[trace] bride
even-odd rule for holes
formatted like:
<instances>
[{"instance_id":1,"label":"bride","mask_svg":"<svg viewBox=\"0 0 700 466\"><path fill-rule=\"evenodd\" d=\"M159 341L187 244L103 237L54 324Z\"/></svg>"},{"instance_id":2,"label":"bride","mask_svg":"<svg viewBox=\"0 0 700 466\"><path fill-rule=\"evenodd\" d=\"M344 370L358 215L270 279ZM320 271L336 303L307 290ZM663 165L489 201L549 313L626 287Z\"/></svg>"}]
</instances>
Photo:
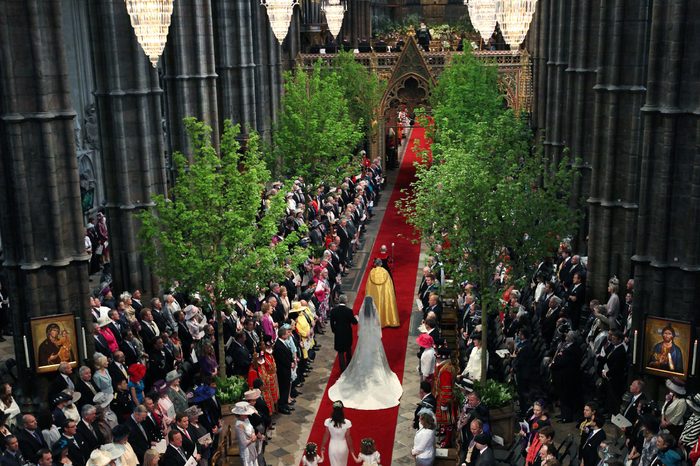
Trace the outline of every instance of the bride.
<instances>
[{"instance_id":1,"label":"bride","mask_svg":"<svg viewBox=\"0 0 700 466\"><path fill-rule=\"evenodd\" d=\"M402 388L397 376L390 368L385 353L381 338L382 331L373 298L368 296L364 301L363 308L359 315L358 342L350 363L337 381L329 390L329 397L333 402L341 400L345 407L361 410L377 410L397 406L402 393Z\"/></svg>"}]
</instances>

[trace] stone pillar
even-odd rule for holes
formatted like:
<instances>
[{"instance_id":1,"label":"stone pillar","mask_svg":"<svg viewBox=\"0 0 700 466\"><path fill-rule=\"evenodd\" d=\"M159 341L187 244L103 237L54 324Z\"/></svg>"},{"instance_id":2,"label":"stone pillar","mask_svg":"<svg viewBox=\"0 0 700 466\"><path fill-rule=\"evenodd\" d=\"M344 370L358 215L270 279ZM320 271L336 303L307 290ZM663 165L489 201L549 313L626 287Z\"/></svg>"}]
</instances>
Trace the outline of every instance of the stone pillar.
<instances>
[{"instance_id":1,"label":"stone pillar","mask_svg":"<svg viewBox=\"0 0 700 466\"><path fill-rule=\"evenodd\" d=\"M269 26L265 8L260 5L258 0L251 0L252 22L256 25L253 37L254 60L258 64L255 77L256 81L256 113L257 117L255 128L265 140L271 141L272 129L276 116L281 94L281 58L280 54L281 48L278 42ZM294 35L291 27L286 42L294 39L288 37Z\"/></svg>"},{"instance_id":2,"label":"stone pillar","mask_svg":"<svg viewBox=\"0 0 700 466\"><path fill-rule=\"evenodd\" d=\"M85 232L81 210L78 168L75 154L74 119L76 114L71 105L62 29L61 4L60 0L7 0L0 3L0 100L0 231L4 252L3 267L13 311L12 319L16 359L23 373L26 368L22 335L31 336L29 318L66 312L82 317L88 306L88 256L83 249ZM20 383L24 398L37 393L36 379L22 376ZM74 342L79 342L78 335L70 335Z\"/></svg>"},{"instance_id":3,"label":"stone pillar","mask_svg":"<svg viewBox=\"0 0 700 466\"><path fill-rule=\"evenodd\" d=\"M593 120L595 93L594 88L596 76L596 59L600 6L600 0L578 0L572 3L571 21L569 28L571 32L568 66L566 70L568 80L566 113L568 118L564 139L566 144L570 149L570 155L580 176L573 182L572 197L576 209L583 209L581 223L578 233L574 238L573 247L578 254L587 255L588 218L586 205L581 205L581 201L587 199L590 194L591 172L591 152L589 143L593 136Z\"/></svg>"},{"instance_id":4,"label":"stone pillar","mask_svg":"<svg viewBox=\"0 0 700 466\"><path fill-rule=\"evenodd\" d=\"M533 58L533 82L534 88L533 92L535 97L534 101L532 123L536 131L536 135L539 141L543 139L546 128L547 90L547 64L549 53L548 44L549 30L549 4L551 0L539 0L537 4L535 15L532 23L531 30L528 35L529 41L528 47Z\"/></svg>"},{"instance_id":5,"label":"stone pillar","mask_svg":"<svg viewBox=\"0 0 700 466\"><path fill-rule=\"evenodd\" d=\"M164 53L164 81L168 120L170 147L171 151L180 151L191 156L191 148L182 122L185 117L195 117L211 126L214 146L218 148L219 125L218 115L213 26L211 0L175 1L168 41Z\"/></svg>"},{"instance_id":6,"label":"stone pillar","mask_svg":"<svg viewBox=\"0 0 700 466\"><path fill-rule=\"evenodd\" d=\"M262 22L257 24L252 21L251 3L255 0L212 0L215 21L214 28L216 52L216 71L219 77L219 82L217 86L219 93L219 116L222 120L229 119L241 125L241 132L245 133L247 126L255 127L257 121L256 112L256 64L254 58L254 26L263 26ZM266 14L263 10L261 14L264 20L264 27L269 30Z\"/></svg>"},{"instance_id":7,"label":"stone pillar","mask_svg":"<svg viewBox=\"0 0 700 466\"><path fill-rule=\"evenodd\" d=\"M142 210L152 206L151 195L165 193L166 185L162 120L164 116L161 104L162 94L157 71L153 68L137 42L123 0L93 0L89 2L96 85L96 99L104 164L107 216L112 254L113 277L116 290L142 289L148 295L157 291L159 284L141 257L138 235L140 224L137 216Z\"/></svg>"},{"instance_id":8,"label":"stone pillar","mask_svg":"<svg viewBox=\"0 0 700 466\"><path fill-rule=\"evenodd\" d=\"M590 195L589 261L590 279L588 285L595 297L604 298L607 294L607 282L614 274L623 282L632 277L631 257L634 253L637 219L639 180L639 160L641 149L641 109L645 91L645 68L647 48L647 12L650 0L601 0L600 33L598 48L599 67L596 86L594 133L591 159L593 168Z\"/></svg>"},{"instance_id":9,"label":"stone pillar","mask_svg":"<svg viewBox=\"0 0 700 466\"><path fill-rule=\"evenodd\" d=\"M557 127L561 112L557 90L560 67L558 65L561 30L563 22L564 12L560 8L560 0L549 0L548 16L544 19L547 23L547 33L546 46L548 50L546 65L547 69L546 90L545 128L543 145L546 161L559 161L559 156L563 148L562 142L558 140Z\"/></svg>"},{"instance_id":10,"label":"stone pillar","mask_svg":"<svg viewBox=\"0 0 700 466\"><path fill-rule=\"evenodd\" d=\"M632 258L635 274L635 326L641 325L644 313L686 320L697 320L700 313L696 304L700 298L700 244L697 227L700 222L700 86L696 67L700 59L700 49L696 46L700 41L700 3L694 0L670 0L665 2L654 2L651 14L651 33L648 52L648 66L646 99L641 110L643 125L643 138L639 176L639 204L635 254ZM627 45L623 51L628 55L633 49Z\"/></svg>"}]
</instances>

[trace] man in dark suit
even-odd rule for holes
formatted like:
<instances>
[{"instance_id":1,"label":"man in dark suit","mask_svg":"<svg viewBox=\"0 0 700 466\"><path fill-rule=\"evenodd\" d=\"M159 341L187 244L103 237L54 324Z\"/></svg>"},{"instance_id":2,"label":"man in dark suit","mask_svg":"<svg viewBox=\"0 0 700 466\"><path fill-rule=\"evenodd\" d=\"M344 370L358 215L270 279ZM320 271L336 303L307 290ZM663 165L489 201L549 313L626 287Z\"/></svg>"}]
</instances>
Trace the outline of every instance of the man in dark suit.
<instances>
[{"instance_id":1,"label":"man in dark suit","mask_svg":"<svg viewBox=\"0 0 700 466\"><path fill-rule=\"evenodd\" d=\"M579 387L579 376L582 357L580 347L576 344L575 337L573 332L569 332L566 337L565 341L561 343L556 352L550 365L551 376L554 390L557 393L560 400L561 412L561 423L567 423L573 421L579 404L579 395L578 390L572 390L572 387Z\"/></svg>"},{"instance_id":2,"label":"man in dark suit","mask_svg":"<svg viewBox=\"0 0 700 466\"><path fill-rule=\"evenodd\" d=\"M120 351L116 351L113 356L113 360L109 363L108 368L108 372L111 378L113 387L114 387L115 391L117 386L122 380L128 380L128 375L124 353Z\"/></svg>"},{"instance_id":3,"label":"man in dark suit","mask_svg":"<svg viewBox=\"0 0 700 466\"><path fill-rule=\"evenodd\" d=\"M283 327L278 330L278 338L274 344L273 355L276 363L280 398L278 404L280 413L285 414L292 414L288 404L291 387L291 373L294 362L294 357L291 351L285 342L290 336L290 331Z\"/></svg>"},{"instance_id":4,"label":"man in dark suit","mask_svg":"<svg viewBox=\"0 0 700 466\"><path fill-rule=\"evenodd\" d=\"M133 336L130 331L127 333L127 337L124 338L119 346L121 351L124 355L125 362L127 367L139 361L138 356L137 350L132 341L133 340Z\"/></svg>"},{"instance_id":5,"label":"man in dark suit","mask_svg":"<svg viewBox=\"0 0 700 466\"><path fill-rule=\"evenodd\" d=\"M147 411L145 418L141 425L143 426L151 442L158 442L163 439L163 434L161 429L153 414L155 408L155 404L152 398L145 396L143 404Z\"/></svg>"},{"instance_id":6,"label":"man in dark suit","mask_svg":"<svg viewBox=\"0 0 700 466\"><path fill-rule=\"evenodd\" d=\"M123 335L128 327L128 323L125 317L123 320L117 310L111 310L107 313L110 319L110 323L105 326L112 332L119 345L123 339Z\"/></svg>"},{"instance_id":7,"label":"man in dark suit","mask_svg":"<svg viewBox=\"0 0 700 466\"><path fill-rule=\"evenodd\" d=\"M153 343L153 347L149 355L149 360L148 375L151 381L164 380L167 373L171 371L174 367L174 361L167 351L165 351L162 337L156 337Z\"/></svg>"},{"instance_id":8,"label":"man in dark suit","mask_svg":"<svg viewBox=\"0 0 700 466\"><path fill-rule=\"evenodd\" d=\"M86 366L81 366L79 369L79 377L75 385L75 390L82 395L76 404L80 410L85 405L91 403L98 390L92 383L92 372L90 368Z\"/></svg>"},{"instance_id":9,"label":"man in dark suit","mask_svg":"<svg viewBox=\"0 0 700 466\"><path fill-rule=\"evenodd\" d=\"M95 351L104 355L111 358L111 352L109 349L108 344L106 340L103 335L101 335L99 331L99 327L95 326L93 330L94 345Z\"/></svg>"},{"instance_id":10,"label":"man in dark suit","mask_svg":"<svg viewBox=\"0 0 700 466\"><path fill-rule=\"evenodd\" d=\"M606 407L608 414L612 415L618 412L622 396L625 390L627 370L627 356L623 341L623 334L618 330L611 332L610 339L610 344L606 350L605 364L601 374L606 383L607 397L607 403Z\"/></svg>"},{"instance_id":11,"label":"man in dark suit","mask_svg":"<svg viewBox=\"0 0 700 466\"><path fill-rule=\"evenodd\" d=\"M182 448L182 434L178 429L173 429L168 434L169 445L161 458L160 457L159 465L164 466L184 466L187 461L188 457Z\"/></svg>"},{"instance_id":12,"label":"man in dark suit","mask_svg":"<svg viewBox=\"0 0 700 466\"><path fill-rule=\"evenodd\" d=\"M150 303L151 307L151 311L154 321L158 327L161 332L165 331L168 326L167 318L163 310L163 306L161 300L157 297L152 298Z\"/></svg>"},{"instance_id":13,"label":"man in dark suit","mask_svg":"<svg viewBox=\"0 0 700 466\"><path fill-rule=\"evenodd\" d=\"M442 313L442 304L440 303L439 296L435 293L431 293L428 297L428 306L423 308L424 320L425 320L427 316L428 312L433 312L436 316L437 321L440 322Z\"/></svg>"},{"instance_id":14,"label":"man in dark suit","mask_svg":"<svg viewBox=\"0 0 700 466\"><path fill-rule=\"evenodd\" d=\"M85 404L81 410L81 419L78 423L76 436L80 444L84 446L88 452L92 452L95 449L100 447L104 442L103 436L98 428L94 424L96 417L96 407L90 404Z\"/></svg>"},{"instance_id":15,"label":"man in dark suit","mask_svg":"<svg viewBox=\"0 0 700 466\"><path fill-rule=\"evenodd\" d=\"M352 333L352 326L358 323L357 318L353 313L352 309L347 306L347 296L341 295L338 300L339 304L332 309L330 313L330 321L331 329L334 334L334 348L337 352L340 366L341 374L349 363L352 355L351 352L353 336Z\"/></svg>"},{"instance_id":16,"label":"man in dark suit","mask_svg":"<svg viewBox=\"0 0 700 466\"><path fill-rule=\"evenodd\" d=\"M77 432L77 422L68 419L64 424L62 430L62 434L58 441L58 444L65 444L68 448L68 456L70 459L73 466L85 466L86 461L86 457L83 453L85 450L84 445L80 444L76 436Z\"/></svg>"},{"instance_id":17,"label":"man in dark suit","mask_svg":"<svg viewBox=\"0 0 700 466\"><path fill-rule=\"evenodd\" d=\"M585 303L585 286L582 282L582 276L579 272L573 274L572 285L569 289L567 297L567 315L571 321L573 330L577 330L579 326L581 315L581 310Z\"/></svg>"},{"instance_id":18,"label":"man in dark suit","mask_svg":"<svg viewBox=\"0 0 700 466\"><path fill-rule=\"evenodd\" d=\"M61 362L59 365L57 374L49 387L48 394L48 402L55 398L58 394L64 390L69 389L74 392L75 386L72 375L73 370L71 365L66 362Z\"/></svg>"},{"instance_id":19,"label":"man in dark suit","mask_svg":"<svg viewBox=\"0 0 700 466\"><path fill-rule=\"evenodd\" d=\"M141 322L142 320L141 330L140 334L145 348L147 351L151 349L153 342L156 337L160 336L160 330L154 320L152 313L149 309L143 309L141 312Z\"/></svg>"},{"instance_id":20,"label":"man in dark suit","mask_svg":"<svg viewBox=\"0 0 700 466\"><path fill-rule=\"evenodd\" d=\"M147 410L143 405L139 405L134 410L132 414L129 418L126 423L129 429L129 443L136 454L137 458L142 459L146 451L150 446L150 440L146 431L142 424L148 414Z\"/></svg>"},{"instance_id":21,"label":"man in dark suit","mask_svg":"<svg viewBox=\"0 0 700 466\"><path fill-rule=\"evenodd\" d=\"M39 429L36 417L30 414L26 414L22 417L23 427L17 431L17 436L20 449L24 458L32 464L38 464L39 459L38 451L42 449L48 449L49 447L46 442Z\"/></svg>"},{"instance_id":22,"label":"man in dark suit","mask_svg":"<svg viewBox=\"0 0 700 466\"><path fill-rule=\"evenodd\" d=\"M475 446L479 451L479 455L476 461L475 466L495 466L496 462L493 450L490 446L491 440L490 435L485 433L480 433L474 437Z\"/></svg>"},{"instance_id":23,"label":"man in dark suit","mask_svg":"<svg viewBox=\"0 0 700 466\"><path fill-rule=\"evenodd\" d=\"M519 332L521 342L519 346L516 350L516 356L513 362L514 370L516 378L520 409L524 412L530 407L529 396L530 386L532 379L536 377L536 369L537 365L533 348L529 339L529 330L526 328L521 328Z\"/></svg>"},{"instance_id":24,"label":"man in dark suit","mask_svg":"<svg viewBox=\"0 0 700 466\"><path fill-rule=\"evenodd\" d=\"M420 411L424 409L428 409L435 413L437 405L436 399L431 392L432 388L430 382L426 381L422 381L420 384L419 395L421 399L419 403L417 403L417 407L414 412L413 428L418 430L419 424L419 415Z\"/></svg>"},{"instance_id":25,"label":"man in dark suit","mask_svg":"<svg viewBox=\"0 0 700 466\"><path fill-rule=\"evenodd\" d=\"M588 436L579 448L579 457L582 462L583 466L596 466L600 460L598 453L598 449L601 443L605 440L606 436L605 432L602 428L604 424L603 418L599 416L596 416L593 427Z\"/></svg>"},{"instance_id":26,"label":"man in dark suit","mask_svg":"<svg viewBox=\"0 0 700 466\"><path fill-rule=\"evenodd\" d=\"M0 466L23 466L26 462L20 450L18 441L17 437L13 435L8 435L10 436L5 437L5 445L6 449L4 454L0 458Z\"/></svg>"},{"instance_id":27,"label":"man in dark suit","mask_svg":"<svg viewBox=\"0 0 700 466\"><path fill-rule=\"evenodd\" d=\"M182 448L188 458L196 453L196 439L193 438L188 429L189 425L189 416L185 413L177 413L175 420L175 430L179 431L182 435Z\"/></svg>"},{"instance_id":28,"label":"man in dark suit","mask_svg":"<svg viewBox=\"0 0 700 466\"><path fill-rule=\"evenodd\" d=\"M634 379L630 385L629 389L631 396L629 401L621 410L621 414L633 424L635 423L638 418L638 406L646 401L646 396L643 391L645 385L643 381L639 379Z\"/></svg>"},{"instance_id":29,"label":"man in dark suit","mask_svg":"<svg viewBox=\"0 0 700 466\"><path fill-rule=\"evenodd\" d=\"M246 377L252 360L252 355L245 345L246 337L245 333L241 331L236 333L233 341L226 351L227 360L230 358L231 371L232 375L238 375Z\"/></svg>"}]
</instances>

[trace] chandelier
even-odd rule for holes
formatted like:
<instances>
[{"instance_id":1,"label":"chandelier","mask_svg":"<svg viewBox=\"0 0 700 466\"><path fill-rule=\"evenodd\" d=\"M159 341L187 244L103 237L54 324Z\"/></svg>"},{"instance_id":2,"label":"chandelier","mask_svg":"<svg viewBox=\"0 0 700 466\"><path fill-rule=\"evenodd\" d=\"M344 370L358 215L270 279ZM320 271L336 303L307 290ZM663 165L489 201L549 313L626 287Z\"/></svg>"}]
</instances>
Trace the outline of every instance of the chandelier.
<instances>
[{"instance_id":1,"label":"chandelier","mask_svg":"<svg viewBox=\"0 0 700 466\"><path fill-rule=\"evenodd\" d=\"M125 0L128 14L137 39L143 50L155 68L167 42L167 37L173 10L173 4L174 0Z\"/></svg>"},{"instance_id":2,"label":"chandelier","mask_svg":"<svg viewBox=\"0 0 700 466\"><path fill-rule=\"evenodd\" d=\"M518 49L527 34L536 6L537 0L499 0L499 6L497 14L497 19L503 36L506 43L513 49Z\"/></svg>"},{"instance_id":3,"label":"chandelier","mask_svg":"<svg viewBox=\"0 0 700 466\"><path fill-rule=\"evenodd\" d=\"M342 26L345 11L347 10L345 2L342 0L327 0L323 2L322 11L324 12L329 31L330 31L334 38L338 35Z\"/></svg>"},{"instance_id":4,"label":"chandelier","mask_svg":"<svg viewBox=\"0 0 700 466\"><path fill-rule=\"evenodd\" d=\"M500 0L464 0L467 4L470 21L473 26L481 36L484 41L488 41L493 33L496 25L497 3L500 3Z\"/></svg>"},{"instance_id":5,"label":"chandelier","mask_svg":"<svg viewBox=\"0 0 700 466\"><path fill-rule=\"evenodd\" d=\"M261 4L266 7L269 21L274 34L280 44L282 43L287 35L293 14L294 10L294 6L298 4L298 0L261 0Z\"/></svg>"}]
</instances>

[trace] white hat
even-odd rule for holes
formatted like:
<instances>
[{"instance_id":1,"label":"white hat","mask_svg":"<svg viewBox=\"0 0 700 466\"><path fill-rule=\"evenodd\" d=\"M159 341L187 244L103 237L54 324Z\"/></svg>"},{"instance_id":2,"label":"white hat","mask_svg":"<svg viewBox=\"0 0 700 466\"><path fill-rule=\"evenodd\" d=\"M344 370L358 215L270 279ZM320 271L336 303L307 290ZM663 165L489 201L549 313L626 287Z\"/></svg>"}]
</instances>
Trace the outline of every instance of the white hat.
<instances>
[{"instance_id":1,"label":"white hat","mask_svg":"<svg viewBox=\"0 0 700 466\"><path fill-rule=\"evenodd\" d=\"M100 446L100 450L108 456L112 460L118 459L124 455L126 448L120 444L111 443Z\"/></svg>"},{"instance_id":2,"label":"white hat","mask_svg":"<svg viewBox=\"0 0 700 466\"><path fill-rule=\"evenodd\" d=\"M684 382L682 380L674 378L675 379L667 379L665 383L666 387L671 391L679 395L686 395L686 390L684 386Z\"/></svg>"},{"instance_id":3,"label":"white hat","mask_svg":"<svg viewBox=\"0 0 700 466\"><path fill-rule=\"evenodd\" d=\"M110 405L110 404L112 400L107 393L102 392L98 392L93 398L93 403L103 408L105 408Z\"/></svg>"},{"instance_id":4,"label":"white hat","mask_svg":"<svg viewBox=\"0 0 700 466\"><path fill-rule=\"evenodd\" d=\"M80 400L81 396L81 393L76 391L72 391L68 389L65 390L65 392L72 397L72 402L75 403Z\"/></svg>"},{"instance_id":5,"label":"white hat","mask_svg":"<svg viewBox=\"0 0 700 466\"><path fill-rule=\"evenodd\" d=\"M257 400L261 396L261 392L259 389L255 388L256 389L249 390L244 393L244 399L247 401Z\"/></svg>"},{"instance_id":6,"label":"white hat","mask_svg":"<svg viewBox=\"0 0 700 466\"><path fill-rule=\"evenodd\" d=\"M253 415L256 411L248 402L244 401L239 401L241 402L237 402L231 412L235 415Z\"/></svg>"},{"instance_id":7,"label":"white hat","mask_svg":"<svg viewBox=\"0 0 700 466\"><path fill-rule=\"evenodd\" d=\"M112 460L106 453L99 449L92 450L92 452L87 462L86 461L86 466L107 466Z\"/></svg>"},{"instance_id":8,"label":"white hat","mask_svg":"<svg viewBox=\"0 0 700 466\"><path fill-rule=\"evenodd\" d=\"M100 315L100 316L97 320L96 324L98 327L102 327L106 326L111 323L111 320L108 315L104 314L105 315Z\"/></svg>"}]
</instances>

